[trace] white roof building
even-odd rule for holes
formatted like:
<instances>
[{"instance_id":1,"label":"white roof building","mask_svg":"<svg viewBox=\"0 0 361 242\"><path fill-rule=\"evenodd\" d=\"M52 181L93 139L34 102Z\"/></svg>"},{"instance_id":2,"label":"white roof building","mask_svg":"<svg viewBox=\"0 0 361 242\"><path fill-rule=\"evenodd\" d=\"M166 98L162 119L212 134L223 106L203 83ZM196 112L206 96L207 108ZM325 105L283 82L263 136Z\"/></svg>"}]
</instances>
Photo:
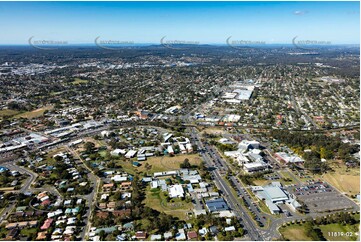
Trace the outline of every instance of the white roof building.
<instances>
[{"instance_id":1,"label":"white roof building","mask_svg":"<svg viewBox=\"0 0 361 242\"><path fill-rule=\"evenodd\" d=\"M168 153L170 154L174 154L174 151L172 146L170 144L167 149Z\"/></svg>"},{"instance_id":2,"label":"white roof building","mask_svg":"<svg viewBox=\"0 0 361 242\"><path fill-rule=\"evenodd\" d=\"M114 156L119 156L121 153L123 155L127 153L125 149L116 149L110 152L110 154Z\"/></svg>"},{"instance_id":3,"label":"white roof building","mask_svg":"<svg viewBox=\"0 0 361 242\"><path fill-rule=\"evenodd\" d=\"M137 151L135 150L130 150L126 153L125 157L128 158L132 158L136 155Z\"/></svg>"},{"instance_id":4,"label":"white roof building","mask_svg":"<svg viewBox=\"0 0 361 242\"><path fill-rule=\"evenodd\" d=\"M230 227L226 227L223 229L227 232L228 231L235 231L235 227L233 226L228 226Z\"/></svg>"},{"instance_id":5,"label":"white roof building","mask_svg":"<svg viewBox=\"0 0 361 242\"><path fill-rule=\"evenodd\" d=\"M116 182L120 182L127 181L127 177L125 177L120 175L116 175L112 177L111 180L114 180Z\"/></svg>"},{"instance_id":6,"label":"white roof building","mask_svg":"<svg viewBox=\"0 0 361 242\"><path fill-rule=\"evenodd\" d=\"M184 153L186 153L187 152L185 146L183 144L179 143L179 147L181 152Z\"/></svg>"},{"instance_id":7,"label":"white roof building","mask_svg":"<svg viewBox=\"0 0 361 242\"><path fill-rule=\"evenodd\" d=\"M168 188L169 192L169 197L171 198L180 197L184 197L184 191L182 185L173 185Z\"/></svg>"},{"instance_id":8,"label":"white roof building","mask_svg":"<svg viewBox=\"0 0 361 242\"><path fill-rule=\"evenodd\" d=\"M275 156L281 160L282 160L287 163L300 163L304 162L304 160L298 156L297 155L293 155L283 152L277 152L279 153L275 153Z\"/></svg>"},{"instance_id":9,"label":"white roof building","mask_svg":"<svg viewBox=\"0 0 361 242\"><path fill-rule=\"evenodd\" d=\"M157 235L153 234L152 236L151 234L150 240L153 241L157 240L161 240L162 235L161 237L161 235Z\"/></svg>"},{"instance_id":10,"label":"white roof building","mask_svg":"<svg viewBox=\"0 0 361 242\"><path fill-rule=\"evenodd\" d=\"M267 169L268 165L266 163L262 162L253 162L251 163L247 163L243 164L243 169L247 172L249 173L263 170Z\"/></svg>"},{"instance_id":11,"label":"white roof building","mask_svg":"<svg viewBox=\"0 0 361 242\"><path fill-rule=\"evenodd\" d=\"M158 186L158 181L152 181L151 184L151 189L157 188Z\"/></svg>"},{"instance_id":12,"label":"white roof building","mask_svg":"<svg viewBox=\"0 0 361 242\"><path fill-rule=\"evenodd\" d=\"M187 143L186 146L187 151L189 152L193 152L193 148L191 144L189 143Z\"/></svg>"}]
</instances>

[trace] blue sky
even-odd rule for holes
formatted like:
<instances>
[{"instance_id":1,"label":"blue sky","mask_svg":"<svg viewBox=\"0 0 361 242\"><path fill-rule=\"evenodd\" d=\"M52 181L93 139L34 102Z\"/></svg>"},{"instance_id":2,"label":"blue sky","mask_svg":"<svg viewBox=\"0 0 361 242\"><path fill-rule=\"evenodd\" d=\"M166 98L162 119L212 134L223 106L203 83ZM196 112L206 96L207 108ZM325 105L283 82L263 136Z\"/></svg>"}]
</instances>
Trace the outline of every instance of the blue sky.
<instances>
[{"instance_id":1,"label":"blue sky","mask_svg":"<svg viewBox=\"0 0 361 242\"><path fill-rule=\"evenodd\" d=\"M224 44L228 37L232 35L232 40L263 41L267 43L290 43L295 36L300 40L330 41L334 44L359 44L360 26L359 17L359 2L0 2L0 44L26 44L31 35L38 40L52 40L67 41L71 43L94 43L94 39L100 35L102 40L132 41L139 43L160 43L160 39L165 35L167 40L196 41L202 44L213 43Z\"/></svg>"}]
</instances>

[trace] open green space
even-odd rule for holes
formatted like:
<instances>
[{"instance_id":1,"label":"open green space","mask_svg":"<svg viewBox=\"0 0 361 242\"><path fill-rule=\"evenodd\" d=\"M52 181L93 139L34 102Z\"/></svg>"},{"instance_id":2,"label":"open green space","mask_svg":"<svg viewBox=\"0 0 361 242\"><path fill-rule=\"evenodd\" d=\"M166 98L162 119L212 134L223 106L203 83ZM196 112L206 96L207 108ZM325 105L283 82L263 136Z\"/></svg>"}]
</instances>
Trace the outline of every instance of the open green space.
<instances>
[{"instance_id":1,"label":"open green space","mask_svg":"<svg viewBox=\"0 0 361 242\"><path fill-rule=\"evenodd\" d=\"M75 85L81 84L85 84L89 82L90 81L78 78L74 78L74 81L70 83L72 84Z\"/></svg>"},{"instance_id":2,"label":"open green space","mask_svg":"<svg viewBox=\"0 0 361 242\"><path fill-rule=\"evenodd\" d=\"M27 228L25 229L21 229L20 234L23 236L29 237L30 236L34 236L37 232L37 228Z\"/></svg>"},{"instance_id":3,"label":"open green space","mask_svg":"<svg viewBox=\"0 0 361 242\"><path fill-rule=\"evenodd\" d=\"M188 212L192 212L193 206L190 200L181 198L174 198L170 199L167 194L169 193L165 192L164 192L159 189L150 189L150 187L148 187L146 193L145 205L158 211L161 212L177 217L182 220L188 220L187 215Z\"/></svg>"},{"instance_id":4,"label":"open green space","mask_svg":"<svg viewBox=\"0 0 361 242\"><path fill-rule=\"evenodd\" d=\"M296 225L290 225L285 227L281 227L279 230L280 234L281 233L285 240L296 241L312 241L312 238L308 236L307 236L305 228L301 225L300 225L294 224Z\"/></svg>"},{"instance_id":5,"label":"open green space","mask_svg":"<svg viewBox=\"0 0 361 242\"><path fill-rule=\"evenodd\" d=\"M184 162L185 159L188 159L190 164L196 166L200 165L202 161L198 154L188 154L186 155L178 155L173 157L165 156L155 157L151 157L149 158L145 161L140 162L141 165L137 168L133 167L132 162L128 161L118 161L118 164L122 166L123 169L127 172L134 173L135 169L139 172L147 172L149 175L154 173L155 172L160 172L172 170L176 170L180 169L180 164ZM146 162L149 166L146 167Z\"/></svg>"},{"instance_id":6,"label":"open green space","mask_svg":"<svg viewBox=\"0 0 361 242\"><path fill-rule=\"evenodd\" d=\"M357 240L357 236L358 235L354 234L359 232L359 224L351 225L331 224L327 224L329 225L321 225L319 226L325 238L330 241L353 241Z\"/></svg>"},{"instance_id":7,"label":"open green space","mask_svg":"<svg viewBox=\"0 0 361 242\"><path fill-rule=\"evenodd\" d=\"M281 181L284 185L288 185L296 183L295 182L295 181L291 175L290 176L289 172L285 171L279 171L281 172L277 172L282 176L283 179Z\"/></svg>"},{"instance_id":8,"label":"open green space","mask_svg":"<svg viewBox=\"0 0 361 242\"><path fill-rule=\"evenodd\" d=\"M359 229L359 223L352 225L348 224L344 225L337 223L333 223L331 224L315 226L314 229L320 229L323 237L329 241L356 241L358 237ZM305 224L293 224L280 228L279 231L285 240L296 241L309 241L313 240L309 235L306 228Z\"/></svg>"},{"instance_id":9,"label":"open green space","mask_svg":"<svg viewBox=\"0 0 361 242\"><path fill-rule=\"evenodd\" d=\"M40 117L44 115L45 111L53 109L53 106L49 105L50 106L47 106L31 111L21 113L14 116L16 118L23 118L30 119Z\"/></svg>"}]
</instances>

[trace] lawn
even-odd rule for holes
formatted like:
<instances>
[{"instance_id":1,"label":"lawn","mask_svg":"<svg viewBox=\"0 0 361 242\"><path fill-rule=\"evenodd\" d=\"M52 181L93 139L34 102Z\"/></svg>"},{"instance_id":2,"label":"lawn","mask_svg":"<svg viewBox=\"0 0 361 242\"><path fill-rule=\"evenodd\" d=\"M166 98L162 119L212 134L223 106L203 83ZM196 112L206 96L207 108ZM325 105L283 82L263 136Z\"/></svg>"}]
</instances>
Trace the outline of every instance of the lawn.
<instances>
[{"instance_id":1,"label":"lawn","mask_svg":"<svg viewBox=\"0 0 361 242\"><path fill-rule=\"evenodd\" d=\"M348 194L349 195L355 195L360 193L360 173L359 168L355 169L356 168L352 168L347 171L345 170L347 170L346 166L342 164L343 165L338 165L337 167L333 166L331 167L336 171L332 172L328 172L328 173L323 175L322 178L327 182L342 192L344 192Z\"/></svg>"},{"instance_id":2,"label":"lawn","mask_svg":"<svg viewBox=\"0 0 361 242\"><path fill-rule=\"evenodd\" d=\"M204 133L216 135L221 135L225 133L225 129L222 127L208 127L204 129L201 132L202 136Z\"/></svg>"},{"instance_id":3,"label":"lawn","mask_svg":"<svg viewBox=\"0 0 361 242\"><path fill-rule=\"evenodd\" d=\"M360 193L360 182L359 184L360 179L360 175L343 175L336 172L337 173L329 173L323 176L324 180L332 185L342 192L344 192L350 195L355 195Z\"/></svg>"},{"instance_id":4,"label":"lawn","mask_svg":"<svg viewBox=\"0 0 361 242\"><path fill-rule=\"evenodd\" d=\"M91 137L87 137L83 139L83 143L81 144L77 150L79 152L86 150L84 148L85 143L89 142L94 143L96 149L97 148L98 148L102 146L107 146L106 142L102 140L97 140Z\"/></svg>"},{"instance_id":5,"label":"lawn","mask_svg":"<svg viewBox=\"0 0 361 242\"><path fill-rule=\"evenodd\" d=\"M30 119L39 117L43 115L46 110L50 110L53 109L53 106L49 105L42 108L37 109L32 111L21 113L16 115L15 118L25 118Z\"/></svg>"},{"instance_id":6,"label":"lawn","mask_svg":"<svg viewBox=\"0 0 361 242\"><path fill-rule=\"evenodd\" d=\"M47 153L44 160L38 163L38 165L42 165L45 164L50 166L54 166L56 163L55 159L53 159L53 156L59 153L64 153L68 151L63 147L62 147L49 151L48 155Z\"/></svg>"},{"instance_id":7,"label":"lawn","mask_svg":"<svg viewBox=\"0 0 361 242\"><path fill-rule=\"evenodd\" d=\"M263 212L275 217L277 217L276 215L272 214L267 206L264 201L258 201L258 202L257 204L261 211L263 211Z\"/></svg>"},{"instance_id":8,"label":"lawn","mask_svg":"<svg viewBox=\"0 0 361 242\"><path fill-rule=\"evenodd\" d=\"M269 180L261 179L256 179L258 180L254 180L253 183L257 186L262 186L267 185L270 181Z\"/></svg>"},{"instance_id":9,"label":"lawn","mask_svg":"<svg viewBox=\"0 0 361 242\"><path fill-rule=\"evenodd\" d=\"M21 229L20 234L24 236L32 236L37 233L37 228L29 228L27 229Z\"/></svg>"},{"instance_id":10,"label":"lawn","mask_svg":"<svg viewBox=\"0 0 361 242\"><path fill-rule=\"evenodd\" d=\"M139 168L134 168L130 162L128 161L119 161L119 164L127 171L137 169L138 172L142 172L147 171L145 167L145 163L147 163L152 166L148 173L151 174L155 172L160 172L172 170L176 170L180 169L180 164L187 158L189 161L191 165L199 165L202 161L198 154L188 154L186 155L179 155L172 157L167 156L151 157L149 158L145 161L141 162L141 166L137 167Z\"/></svg>"},{"instance_id":11,"label":"lawn","mask_svg":"<svg viewBox=\"0 0 361 242\"><path fill-rule=\"evenodd\" d=\"M351 225L331 224L327 224L329 225L321 225L319 226L325 238L330 241L354 241L357 239L357 235L355 235L355 232L358 232L359 224ZM333 233L335 232L339 232L343 233L343 237L342 234L339 237L338 234Z\"/></svg>"},{"instance_id":12,"label":"lawn","mask_svg":"<svg viewBox=\"0 0 361 242\"><path fill-rule=\"evenodd\" d=\"M295 181L291 175L290 175L288 171L279 171L281 172L277 172L283 177L281 178L291 179L291 181L284 181L283 179L279 180L285 185L288 185L296 183L295 182Z\"/></svg>"},{"instance_id":13,"label":"lawn","mask_svg":"<svg viewBox=\"0 0 361 242\"><path fill-rule=\"evenodd\" d=\"M283 236L286 240L295 241L310 241L313 239L309 237L308 237L305 232L304 227L301 226L303 225L289 225L291 226L281 227L279 230L279 231Z\"/></svg>"},{"instance_id":14,"label":"lawn","mask_svg":"<svg viewBox=\"0 0 361 242\"><path fill-rule=\"evenodd\" d=\"M14 190L14 187L2 187L1 186L0 191L5 192L6 191L10 191Z\"/></svg>"},{"instance_id":15,"label":"lawn","mask_svg":"<svg viewBox=\"0 0 361 242\"><path fill-rule=\"evenodd\" d=\"M78 78L75 78L73 82L71 82L71 84L76 85L81 84L85 84L89 82L90 81Z\"/></svg>"},{"instance_id":16,"label":"lawn","mask_svg":"<svg viewBox=\"0 0 361 242\"><path fill-rule=\"evenodd\" d=\"M107 151L105 150L100 151L98 152L101 157L106 157Z\"/></svg>"},{"instance_id":17,"label":"lawn","mask_svg":"<svg viewBox=\"0 0 361 242\"><path fill-rule=\"evenodd\" d=\"M187 220L187 216L186 213L191 212L192 212L193 206L191 202L182 201L180 198L175 198L173 199L169 202L167 202L166 197L163 191L161 191L158 189L150 190L150 187L148 187L146 193L146 198L144 202L146 206L150 207L160 212L163 212L172 216L177 217L182 220Z\"/></svg>"}]
</instances>

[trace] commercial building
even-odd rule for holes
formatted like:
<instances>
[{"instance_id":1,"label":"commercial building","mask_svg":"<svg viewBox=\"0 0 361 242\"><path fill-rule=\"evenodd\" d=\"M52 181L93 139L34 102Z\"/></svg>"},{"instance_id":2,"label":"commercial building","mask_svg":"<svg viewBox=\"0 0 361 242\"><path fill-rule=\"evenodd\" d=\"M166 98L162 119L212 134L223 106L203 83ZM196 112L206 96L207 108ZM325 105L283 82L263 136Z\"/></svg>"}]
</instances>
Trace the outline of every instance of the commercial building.
<instances>
[{"instance_id":1,"label":"commercial building","mask_svg":"<svg viewBox=\"0 0 361 242\"><path fill-rule=\"evenodd\" d=\"M182 185L173 185L168 188L169 193L169 197L172 198L180 197L184 197L184 191Z\"/></svg>"},{"instance_id":2,"label":"commercial building","mask_svg":"<svg viewBox=\"0 0 361 242\"><path fill-rule=\"evenodd\" d=\"M296 155L285 153L287 152L277 152L279 153L275 153L276 158L283 162L288 163L303 163L304 161L303 159Z\"/></svg>"},{"instance_id":3,"label":"commercial building","mask_svg":"<svg viewBox=\"0 0 361 242\"><path fill-rule=\"evenodd\" d=\"M265 170L269 167L268 166L266 163L259 161L256 162L248 163L243 164L243 169L248 173L256 172Z\"/></svg>"},{"instance_id":4,"label":"commercial building","mask_svg":"<svg viewBox=\"0 0 361 242\"><path fill-rule=\"evenodd\" d=\"M242 140L239 144L238 147L238 149L243 151L244 152L250 149L259 149L260 147L260 143L257 141Z\"/></svg>"},{"instance_id":5,"label":"commercial building","mask_svg":"<svg viewBox=\"0 0 361 242\"><path fill-rule=\"evenodd\" d=\"M207 200L206 203L207 208L211 213L223 211L230 210L227 204L223 198L219 198L215 199Z\"/></svg>"},{"instance_id":6,"label":"commercial building","mask_svg":"<svg viewBox=\"0 0 361 242\"><path fill-rule=\"evenodd\" d=\"M125 155L125 157L129 159L134 157L136 155L137 151L135 150L129 150Z\"/></svg>"},{"instance_id":7,"label":"commercial building","mask_svg":"<svg viewBox=\"0 0 361 242\"><path fill-rule=\"evenodd\" d=\"M270 210L272 214L277 214L281 212L280 208L275 204L280 203L284 203L287 201L289 201L289 197L283 190L280 183L273 183L269 185L264 187L258 186L252 187L252 191L259 199L264 200L266 205Z\"/></svg>"}]
</instances>

